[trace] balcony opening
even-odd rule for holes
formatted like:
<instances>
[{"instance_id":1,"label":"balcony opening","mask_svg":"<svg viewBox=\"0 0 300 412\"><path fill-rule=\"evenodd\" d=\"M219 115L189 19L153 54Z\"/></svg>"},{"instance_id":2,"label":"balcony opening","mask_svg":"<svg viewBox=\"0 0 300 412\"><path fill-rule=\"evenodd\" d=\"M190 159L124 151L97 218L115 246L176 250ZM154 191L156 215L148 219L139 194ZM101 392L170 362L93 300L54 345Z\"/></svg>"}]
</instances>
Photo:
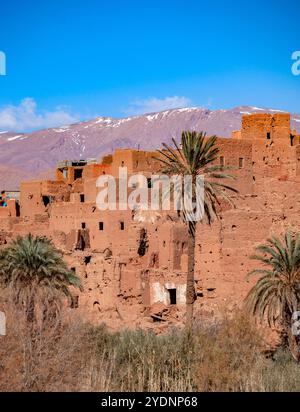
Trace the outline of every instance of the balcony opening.
<instances>
[{"instance_id":1,"label":"balcony opening","mask_svg":"<svg viewBox=\"0 0 300 412\"><path fill-rule=\"evenodd\" d=\"M170 305L176 305L177 303L177 293L176 288L171 288L173 289L168 289L169 295L169 297Z\"/></svg>"}]
</instances>

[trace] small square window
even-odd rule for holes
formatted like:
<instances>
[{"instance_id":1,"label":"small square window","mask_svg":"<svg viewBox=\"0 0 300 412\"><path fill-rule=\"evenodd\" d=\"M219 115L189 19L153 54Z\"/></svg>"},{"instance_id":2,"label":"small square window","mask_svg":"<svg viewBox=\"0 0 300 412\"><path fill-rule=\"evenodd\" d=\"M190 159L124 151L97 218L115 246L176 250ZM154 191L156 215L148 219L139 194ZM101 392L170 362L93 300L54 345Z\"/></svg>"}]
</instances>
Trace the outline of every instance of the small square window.
<instances>
[{"instance_id":1,"label":"small square window","mask_svg":"<svg viewBox=\"0 0 300 412\"><path fill-rule=\"evenodd\" d=\"M74 169L74 180L81 179L83 174L83 169Z\"/></svg>"}]
</instances>

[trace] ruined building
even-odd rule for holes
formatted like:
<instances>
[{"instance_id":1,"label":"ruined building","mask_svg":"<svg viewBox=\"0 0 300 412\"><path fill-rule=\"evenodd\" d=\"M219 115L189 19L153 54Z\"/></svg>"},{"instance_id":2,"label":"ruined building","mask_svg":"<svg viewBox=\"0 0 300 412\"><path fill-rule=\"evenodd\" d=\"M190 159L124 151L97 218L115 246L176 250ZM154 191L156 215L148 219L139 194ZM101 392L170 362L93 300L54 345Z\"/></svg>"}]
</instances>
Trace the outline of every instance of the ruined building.
<instances>
[{"instance_id":1,"label":"ruined building","mask_svg":"<svg viewBox=\"0 0 300 412\"><path fill-rule=\"evenodd\" d=\"M125 149L104 157L100 163L92 159L85 161L66 161L58 163L55 180L31 181L21 183L20 210L16 208L16 200L8 200L8 206L0 208L0 245L5 245L13 237L30 233L44 235L53 239L54 243L63 251L68 264L82 279L85 291L74 297L73 308L88 321L99 323L105 321L114 325L124 324L135 325L168 319L180 321L184 316L187 263L187 227L178 220L175 213L109 210L101 211L96 207L97 188L96 183L98 177L105 174L118 177L119 167L127 167L129 175L142 173L148 178L159 169L160 163L152 157L157 153ZM272 234L280 234L287 228L296 231L300 231L300 207L298 191L300 184L300 136L290 129L290 114L256 114L243 116L241 130L233 133L231 138L218 138L220 153L218 163L235 167L236 181L229 183L238 189L239 193L232 196L236 208L225 205L220 214L220 219L211 226L199 223L196 241L196 289L198 298L195 305L196 311L213 315L224 308L232 310L241 303L252 283L245 277L254 264L249 258L254 247Z\"/></svg>"}]
</instances>

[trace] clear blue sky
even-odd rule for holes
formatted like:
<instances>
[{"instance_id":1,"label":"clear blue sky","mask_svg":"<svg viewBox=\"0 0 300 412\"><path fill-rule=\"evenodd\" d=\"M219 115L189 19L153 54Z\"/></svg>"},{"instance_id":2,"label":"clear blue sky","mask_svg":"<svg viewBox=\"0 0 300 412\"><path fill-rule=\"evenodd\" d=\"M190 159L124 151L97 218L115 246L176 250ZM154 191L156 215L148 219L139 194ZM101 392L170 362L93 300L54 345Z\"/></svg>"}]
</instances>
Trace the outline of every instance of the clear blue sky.
<instances>
[{"instance_id":1,"label":"clear blue sky","mask_svg":"<svg viewBox=\"0 0 300 412\"><path fill-rule=\"evenodd\" d=\"M300 49L300 2L295 0L285 1L253 1L147 0L112 0L108 1L84 0L19 1L10 0L1 3L0 49L6 53L7 63L7 76L0 76L0 128L6 123L1 122L1 116L7 105L12 105L10 113L18 113L20 102L26 98L33 98L38 107L22 109L44 116L60 111L71 113L76 118L84 118L97 115L117 116L121 117L152 108L168 106L168 102L197 106L205 106L211 108L228 108L239 105L254 105L300 112L300 76L293 76L291 72L291 53Z\"/></svg>"}]
</instances>

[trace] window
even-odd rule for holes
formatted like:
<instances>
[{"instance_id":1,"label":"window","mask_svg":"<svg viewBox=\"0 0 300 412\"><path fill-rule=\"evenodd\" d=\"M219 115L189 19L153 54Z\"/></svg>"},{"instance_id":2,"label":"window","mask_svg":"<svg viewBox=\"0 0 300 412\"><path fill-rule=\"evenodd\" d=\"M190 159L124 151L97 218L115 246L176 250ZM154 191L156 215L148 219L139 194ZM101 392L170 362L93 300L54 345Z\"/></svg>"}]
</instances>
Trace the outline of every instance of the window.
<instances>
[{"instance_id":1,"label":"window","mask_svg":"<svg viewBox=\"0 0 300 412\"><path fill-rule=\"evenodd\" d=\"M123 221L121 221L120 224L120 230L124 231L123 230L125 229L125 225Z\"/></svg>"},{"instance_id":2,"label":"window","mask_svg":"<svg viewBox=\"0 0 300 412\"><path fill-rule=\"evenodd\" d=\"M152 188L152 179L151 178L147 178L147 186L149 189Z\"/></svg>"},{"instance_id":3,"label":"window","mask_svg":"<svg viewBox=\"0 0 300 412\"><path fill-rule=\"evenodd\" d=\"M63 173L62 171L63 175L63 177L65 180L68 176L68 170L67 169L63 169Z\"/></svg>"},{"instance_id":4,"label":"window","mask_svg":"<svg viewBox=\"0 0 300 412\"><path fill-rule=\"evenodd\" d=\"M42 200L45 207L51 202L50 197L48 196L42 196Z\"/></svg>"},{"instance_id":5,"label":"window","mask_svg":"<svg viewBox=\"0 0 300 412\"><path fill-rule=\"evenodd\" d=\"M121 167L124 167L124 161L121 162Z\"/></svg>"},{"instance_id":6,"label":"window","mask_svg":"<svg viewBox=\"0 0 300 412\"><path fill-rule=\"evenodd\" d=\"M244 167L244 158L239 158L239 167L240 169Z\"/></svg>"},{"instance_id":7,"label":"window","mask_svg":"<svg viewBox=\"0 0 300 412\"><path fill-rule=\"evenodd\" d=\"M271 139L271 133L269 132L267 132L267 139Z\"/></svg>"},{"instance_id":8,"label":"window","mask_svg":"<svg viewBox=\"0 0 300 412\"><path fill-rule=\"evenodd\" d=\"M76 180L82 178L83 170L84 169L74 169L74 180Z\"/></svg>"},{"instance_id":9,"label":"window","mask_svg":"<svg viewBox=\"0 0 300 412\"><path fill-rule=\"evenodd\" d=\"M225 166L225 157L224 156L220 156L220 166L223 166L221 167Z\"/></svg>"},{"instance_id":10,"label":"window","mask_svg":"<svg viewBox=\"0 0 300 412\"><path fill-rule=\"evenodd\" d=\"M79 296L77 295L72 295L71 298L71 308L74 309L78 308L79 304Z\"/></svg>"},{"instance_id":11,"label":"window","mask_svg":"<svg viewBox=\"0 0 300 412\"><path fill-rule=\"evenodd\" d=\"M86 228L86 223L84 222L81 223L81 228L84 229Z\"/></svg>"},{"instance_id":12,"label":"window","mask_svg":"<svg viewBox=\"0 0 300 412\"><path fill-rule=\"evenodd\" d=\"M84 194L80 194L80 202L83 203L85 202L85 195Z\"/></svg>"},{"instance_id":13,"label":"window","mask_svg":"<svg viewBox=\"0 0 300 412\"><path fill-rule=\"evenodd\" d=\"M103 231L104 229L104 222L99 222L99 230Z\"/></svg>"},{"instance_id":14,"label":"window","mask_svg":"<svg viewBox=\"0 0 300 412\"><path fill-rule=\"evenodd\" d=\"M75 274L76 274L76 268L75 267L71 267L71 271Z\"/></svg>"},{"instance_id":15,"label":"window","mask_svg":"<svg viewBox=\"0 0 300 412\"><path fill-rule=\"evenodd\" d=\"M85 265L89 264L91 261L92 256L86 256L85 255L84 260Z\"/></svg>"},{"instance_id":16,"label":"window","mask_svg":"<svg viewBox=\"0 0 300 412\"><path fill-rule=\"evenodd\" d=\"M168 289L169 295L170 304L172 305L176 305L177 301L176 290L176 288L171 288L173 289Z\"/></svg>"}]
</instances>

